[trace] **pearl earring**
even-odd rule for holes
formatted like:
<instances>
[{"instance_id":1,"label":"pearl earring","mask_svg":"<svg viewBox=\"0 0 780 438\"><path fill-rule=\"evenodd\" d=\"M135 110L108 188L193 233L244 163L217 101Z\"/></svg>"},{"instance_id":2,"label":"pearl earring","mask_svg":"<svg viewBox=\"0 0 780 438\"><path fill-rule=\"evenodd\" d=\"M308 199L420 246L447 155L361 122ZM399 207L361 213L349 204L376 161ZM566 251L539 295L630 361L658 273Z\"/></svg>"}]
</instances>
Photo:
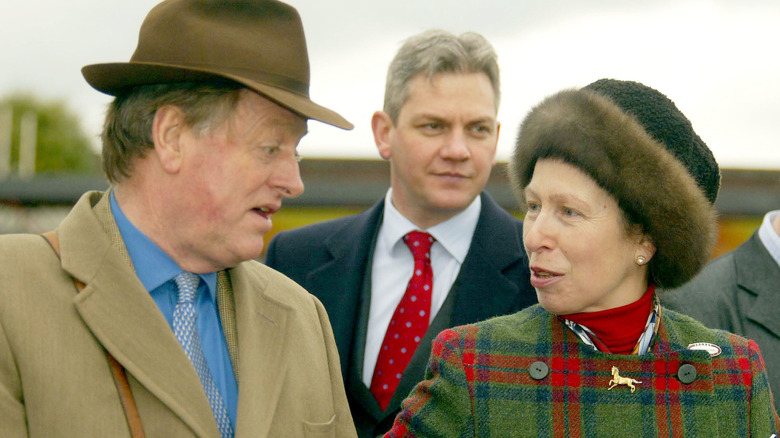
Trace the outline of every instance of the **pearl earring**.
<instances>
[{"instance_id":1,"label":"pearl earring","mask_svg":"<svg viewBox=\"0 0 780 438\"><path fill-rule=\"evenodd\" d=\"M635 260L638 265L644 265L646 262L647 261L645 257L641 255L638 255Z\"/></svg>"}]
</instances>

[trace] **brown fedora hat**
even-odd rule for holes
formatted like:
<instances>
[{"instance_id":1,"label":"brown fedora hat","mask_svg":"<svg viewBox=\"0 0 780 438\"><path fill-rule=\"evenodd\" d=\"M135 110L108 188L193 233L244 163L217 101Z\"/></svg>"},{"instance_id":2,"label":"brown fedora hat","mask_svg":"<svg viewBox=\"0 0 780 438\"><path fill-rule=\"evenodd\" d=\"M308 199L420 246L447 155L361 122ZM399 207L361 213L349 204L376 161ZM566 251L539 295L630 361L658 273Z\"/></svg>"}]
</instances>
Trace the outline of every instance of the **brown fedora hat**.
<instances>
[{"instance_id":1,"label":"brown fedora hat","mask_svg":"<svg viewBox=\"0 0 780 438\"><path fill-rule=\"evenodd\" d=\"M128 63L110 63L89 65L82 68L82 73L89 84L96 89L112 96L131 86L188 81L206 81L218 78L228 78L258 92L285 107L307 118L315 119L345 129L352 129L353 125L335 112L312 102L309 97L310 72L306 43L300 16L292 6L273 0L167 0L152 8L141 27L137 49Z\"/></svg>"}]
</instances>

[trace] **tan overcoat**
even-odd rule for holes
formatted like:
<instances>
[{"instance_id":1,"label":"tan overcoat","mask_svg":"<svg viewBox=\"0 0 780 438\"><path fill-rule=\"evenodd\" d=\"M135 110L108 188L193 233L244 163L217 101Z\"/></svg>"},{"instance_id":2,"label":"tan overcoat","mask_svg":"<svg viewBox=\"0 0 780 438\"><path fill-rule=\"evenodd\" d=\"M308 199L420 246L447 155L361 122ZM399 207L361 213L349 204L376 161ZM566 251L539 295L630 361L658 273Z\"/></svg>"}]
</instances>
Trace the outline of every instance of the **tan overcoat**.
<instances>
[{"instance_id":1,"label":"tan overcoat","mask_svg":"<svg viewBox=\"0 0 780 438\"><path fill-rule=\"evenodd\" d=\"M5 437L129 437L129 431L104 350L108 351L125 367L147 437L219 437L218 429L199 379L161 313L134 273L108 207L107 196L95 191L83 196L57 230L62 252L61 262L41 235L0 235L0 436ZM252 260L230 269L225 277L230 299L220 301L224 330L230 342L240 387L235 437L355 436L343 386L338 355L327 315L319 301L286 277ZM77 293L70 276L87 284L82 292Z\"/></svg>"}]
</instances>

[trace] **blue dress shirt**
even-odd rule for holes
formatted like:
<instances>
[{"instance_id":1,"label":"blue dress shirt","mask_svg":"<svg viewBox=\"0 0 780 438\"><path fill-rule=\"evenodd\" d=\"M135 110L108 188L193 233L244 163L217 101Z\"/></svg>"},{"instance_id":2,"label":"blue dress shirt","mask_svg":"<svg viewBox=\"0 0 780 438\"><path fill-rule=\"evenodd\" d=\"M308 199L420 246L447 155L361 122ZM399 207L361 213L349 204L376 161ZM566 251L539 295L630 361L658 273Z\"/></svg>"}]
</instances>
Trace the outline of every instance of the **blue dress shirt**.
<instances>
[{"instance_id":1,"label":"blue dress shirt","mask_svg":"<svg viewBox=\"0 0 780 438\"><path fill-rule=\"evenodd\" d=\"M184 271L172 259L128 220L115 200L114 191L110 192L110 207L138 278L149 293L173 330L173 315L177 300L178 292L173 278ZM218 314L216 299L217 272L205 274L198 274L201 279L196 295L197 328L205 358L213 379L221 394L234 429L236 424L238 390L226 342Z\"/></svg>"}]
</instances>

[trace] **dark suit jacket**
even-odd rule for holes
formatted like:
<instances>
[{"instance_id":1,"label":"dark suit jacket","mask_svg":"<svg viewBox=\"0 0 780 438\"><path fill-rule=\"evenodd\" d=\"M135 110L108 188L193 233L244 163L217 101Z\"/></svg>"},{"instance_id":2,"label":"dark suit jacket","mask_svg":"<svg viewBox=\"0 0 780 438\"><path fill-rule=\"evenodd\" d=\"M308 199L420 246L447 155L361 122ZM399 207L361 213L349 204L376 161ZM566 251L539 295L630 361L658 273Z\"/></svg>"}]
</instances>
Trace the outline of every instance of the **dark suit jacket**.
<instances>
[{"instance_id":1,"label":"dark suit jacket","mask_svg":"<svg viewBox=\"0 0 780 438\"><path fill-rule=\"evenodd\" d=\"M370 294L370 269L376 234L381 223L384 200L362 213L278 234L269 244L266 264L287 275L321 300L326 308L334 330L349 402L359 435L367 437L379 435L389 430L402 401L423 377L433 338L443 329L518 311L536 302L536 293L530 285L528 262L522 246L522 224L497 205L487 194L483 193L479 220L466 258L448 296L409 364L387 409L383 412L361 379Z\"/></svg>"},{"instance_id":2,"label":"dark suit jacket","mask_svg":"<svg viewBox=\"0 0 780 438\"><path fill-rule=\"evenodd\" d=\"M666 291L660 295L665 306L689 315L711 328L718 328L730 331L756 341L765 359L771 388L775 396L775 406L778 406L778 395L780 391L780 268L761 242L756 231L751 238L732 252L716 259L706 266L701 273L690 282L675 290Z\"/></svg>"}]
</instances>

